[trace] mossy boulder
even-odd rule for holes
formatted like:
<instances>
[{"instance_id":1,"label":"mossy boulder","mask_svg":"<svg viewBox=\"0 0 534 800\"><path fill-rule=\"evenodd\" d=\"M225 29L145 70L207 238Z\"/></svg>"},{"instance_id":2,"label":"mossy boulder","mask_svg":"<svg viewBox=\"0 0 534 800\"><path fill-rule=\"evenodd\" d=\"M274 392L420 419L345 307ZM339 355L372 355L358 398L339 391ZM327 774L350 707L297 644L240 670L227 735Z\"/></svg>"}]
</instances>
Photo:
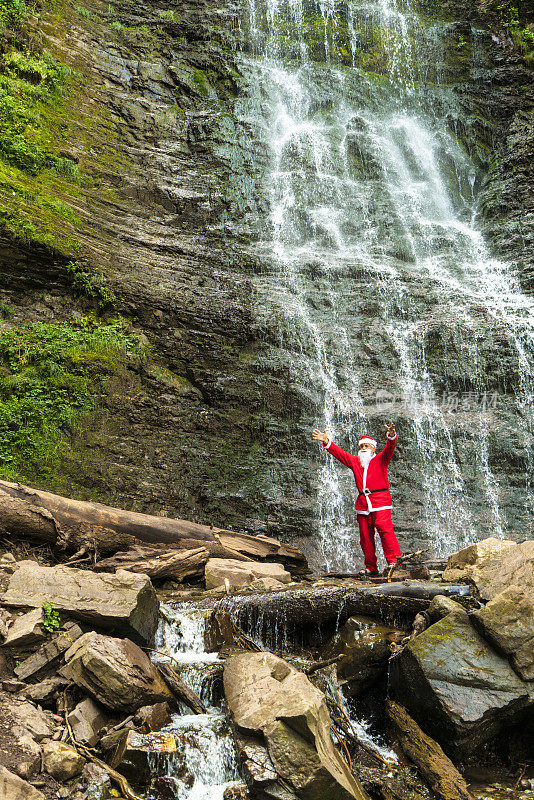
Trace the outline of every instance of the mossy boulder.
<instances>
[{"instance_id":1,"label":"mossy boulder","mask_svg":"<svg viewBox=\"0 0 534 800\"><path fill-rule=\"evenodd\" d=\"M514 721L534 700L527 685L515 673L506 659L493 650L471 625L466 612L452 612L411 641L392 662L390 677L390 688L395 700L403 705L427 733L439 741L446 750L465 753L473 751L478 745L491 739L507 724Z\"/></svg>"}]
</instances>

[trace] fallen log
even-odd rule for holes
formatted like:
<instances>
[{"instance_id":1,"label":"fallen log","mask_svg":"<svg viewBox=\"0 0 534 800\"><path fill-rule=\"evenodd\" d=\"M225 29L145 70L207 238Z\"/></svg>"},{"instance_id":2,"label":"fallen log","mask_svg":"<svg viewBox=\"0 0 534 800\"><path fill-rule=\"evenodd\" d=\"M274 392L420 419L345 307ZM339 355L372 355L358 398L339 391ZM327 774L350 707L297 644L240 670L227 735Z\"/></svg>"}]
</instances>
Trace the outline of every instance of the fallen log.
<instances>
[{"instance_id":1,"label":"fallen log","mask_svg":"<svg viewBox=\"0 0 534 800\"><path fill-rule=\"evenodd\" d=\"M163 679L169 687L177 699L180 700L193 710L196 714L202 714L206 713L206 708L198 696L181 681L178 675L170 665L165 663L157 663L156 667Z\"/></svg>"},{"instance_id":2,"label":"fallen log","mask_svg":"<svg viewBox=\"0 0 534 800\"><path fill-rule=\"evenodd\" d=\"M445 754L439 744L430 737L424 733L403 707L388 699L387 704L387 715L393 725L403 752L418 768L434 793L443 800L472 800L466 782L452 762Z\"/></svg>"},{"instance_id":3,"label":"fallen log","mask_svg":"<svg viewBox=\"0 0 534 800\"><path fill-rule=\"evenodd\" d=\"M204 576L204 568L209 556L208 550L204 546L193 550L161 550L157 548L137 545L126 551L117 553L112 557L98 561L94 567L95 571L113 572L117 569L125 569L131 572L146 574L153 580L170 578L176 581L182 581L187 578Z\"/></svg>"},{"instance_id":4,"label":"fallen log","mask_svg":"<svg viewBox=\"0 0 534 800\"><path fill-rule=\"evenodd\" d=\"M247 632L253 631L262 635L269 632L283 639L285 631L310 629L317 630L323 625L340 625L350 616L362 614L374 617L391 626L410 629L416 614L429 608L430 599L426 597L398 596L394 590L394 585L390 584L385 587L302 587L284 589L267 593L226 596L219 601L218 610L228 612L234 622ZM210 608L213 601L209 599L198 601L198 608ZM393 591L380 591L389 587Z\"/></svg>"},{"instance_id":5,"label":"fallen log","mask_svg":"<svg viewBox=\"0 0 534 800\"><path fill-rule=\"evenodd\" d=\"M111 553L132 548L140 543L151 545L165 545L167 550L176 549L188 550L205 547L211 556L218 557L275 561L283 563L292 574L305 574L309 571L306 558L298 548L283 544L274 539L262 536L253 536L183 520L156 516L120 509L94 502L76 500L0 480L0 524L5 534L19 536L71 549Z\"/></svg>"},{"instance_id":6,"label":"fallen log","mask_svg":"<svg viewBox=\"0 0 534 800\"><path fill-rule=\"evenodd\" d=\"M465 584L445 584L429 581L407 580L400 583L388 583L377 586L375 590L377 594L383 594L389 596L410 597L424 599L429 601L438 595L467 597L474 594L471 587Z\"/></svg>"}]
</instances>

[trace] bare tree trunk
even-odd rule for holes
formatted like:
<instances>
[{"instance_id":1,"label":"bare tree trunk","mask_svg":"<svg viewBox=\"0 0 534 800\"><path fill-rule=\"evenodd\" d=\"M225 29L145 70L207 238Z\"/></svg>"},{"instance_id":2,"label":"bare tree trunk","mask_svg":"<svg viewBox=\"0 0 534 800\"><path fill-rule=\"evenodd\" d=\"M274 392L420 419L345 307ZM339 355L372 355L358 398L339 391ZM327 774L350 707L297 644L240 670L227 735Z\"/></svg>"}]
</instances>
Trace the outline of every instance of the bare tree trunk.
<instances>
[{"instance_id":1,"label":"bare tree trunk","mask_svg":"<svg viewBox=\"0 0 534 800\"><path fill-rule=\"evenodd\" d=\"M282 562L293 574L305 574L308 570L305 556L296 548L262 536L257 537L178 519L154 516L120 509L93 502L79 501L21 485L0 481L0 524L6 533L47 542L66 548L96 550L103 553L111 553L130 548L140 544L165 545L167 550L177 549L188 550L205 547L211 556L249 560L266 560Z\"/></svg>"},{"instance_id":2,"label":"bare tree trunk","mask_svg":"<svg viewBox=\"0 0 534 800\"><path fill-rule=\"evenodd\" d=\"M435 794L443 800L472 800L466 782L452 762L443 751L439 744L426 734L420 728L403 707L392 701L387 700L387 714L394 727L402 749L408 758L415 763Z\"/></svg>"},{"instance_id":3,"label":"bare tree trunk","mask_svg":"<svg viewBox=\"0 0 534 800\"><path fill-rule=\"evenodd\" d=\"M143 573L154 579L160 579L169 578L180 581L188 577L202 577L204 573L204 568L209 556L209 552L204 546L193 550L164 550L152 547L137 546L124 552L120 552L109 558L100 561L94 566L95 571L108 571L112 572L120 568L133 572Z\"/></svg>"}]
</instances>

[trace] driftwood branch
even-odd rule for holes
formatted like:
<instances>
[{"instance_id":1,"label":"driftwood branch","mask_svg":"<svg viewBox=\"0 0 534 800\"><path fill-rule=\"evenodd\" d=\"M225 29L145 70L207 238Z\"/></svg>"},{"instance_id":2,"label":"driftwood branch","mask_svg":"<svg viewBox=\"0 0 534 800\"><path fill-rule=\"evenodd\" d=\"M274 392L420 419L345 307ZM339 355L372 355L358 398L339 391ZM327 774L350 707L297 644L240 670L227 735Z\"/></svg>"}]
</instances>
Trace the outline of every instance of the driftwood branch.
<instances>
[{"instance_id":1,"label":"driftwood branch","mask_svg":"<svg viewBox=\"0 0 534 800\"><path fill-rule=\"evenodd\" d=\"M95 571L114 571L120 568L135 572L146 574L153 579L161 579L170 578L177 581L182 581L186 578L197 577L202 577L204 573L204 568L209 556L208 550L204 546L193 550L169 550L137 545L126 551L117 553L112 557L100 561L94 566Z\"/></svg>"},{"instance_id":2,"label":"driftwood branch","mask_svg":"<svg viewBox=\"0 0 534 800\"><path fill-rule=\"evenodd\" d=\"M465 781L452 762L445 754L439 744L426 734L420 728L403 707L392 701L387 700L387 711L388 717L395 729L401 747L406 755L419 769L434 793L443 800L472 800L469 792Z\"/></svg>"},{"instance_id":3,"label":"driftwood branch","mask_svg":"<svg viewBox=\"0 0 534 800\"><path fill-rule=\"evenodd\" d=\"M163 679L168 685L174 695L192 709L195 713L200 714L206 713L206 707L198 696L182 682L176 672L169 664L163 663L159 663L155 665Z\"/></svg>"}]
</instances>

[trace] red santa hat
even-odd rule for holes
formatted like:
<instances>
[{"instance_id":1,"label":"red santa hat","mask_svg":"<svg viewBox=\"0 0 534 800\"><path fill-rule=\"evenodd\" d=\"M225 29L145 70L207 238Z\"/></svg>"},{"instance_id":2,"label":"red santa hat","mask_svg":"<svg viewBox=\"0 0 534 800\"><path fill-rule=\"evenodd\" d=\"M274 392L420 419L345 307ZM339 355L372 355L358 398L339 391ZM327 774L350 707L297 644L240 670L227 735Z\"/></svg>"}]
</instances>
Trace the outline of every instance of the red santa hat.
<instances>
[{"instance_id":1,"label":"red santa hat","mask_svg":"<svg viewBox=\"0 0 534 800\"><path fill-rule=\"evenodd\" d=\"M370 444L374 446L375 448L377 445L377 441L371 437L364 435L359 440L359 445L366 444Z\"/></svg>"}]
</instances>

